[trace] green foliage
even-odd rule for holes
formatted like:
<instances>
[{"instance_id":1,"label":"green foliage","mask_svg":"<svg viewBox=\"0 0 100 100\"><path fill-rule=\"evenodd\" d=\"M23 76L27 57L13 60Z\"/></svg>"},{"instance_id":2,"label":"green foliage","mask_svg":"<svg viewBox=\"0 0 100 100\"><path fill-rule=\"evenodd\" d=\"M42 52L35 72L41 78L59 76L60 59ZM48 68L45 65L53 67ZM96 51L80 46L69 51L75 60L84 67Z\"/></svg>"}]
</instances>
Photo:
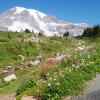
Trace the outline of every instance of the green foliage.
<instances>
[{"instance_id":1,"label":"green foliage","mask_svg":"<svg viewBox=\"0 0 100 100\"><path fill-rule=\"evenodd\" d=\"M63 35L63 37L68 37L69 36L69 32L65 32Z\"/></svg>"},{"instance_id":2,"label":"green foliage","mask_svg":"<svg viewBox=\"0 0 100 100\"><path fill-rule=\"evenodd\" d=\"M44 34L42 33L38 33L38 36L42 36Z\"/></svg>"},{"instance_id":3,"label":"green foliage","mask_svg":"<svg viewBox=\"0 0 100 100\"><path fill-rule=\"evenodd\" d=\"M25 79L27 80L23 80L20 85L16 90L16 95L19 95L20 94L29 88L34 87L36 84L34 80L32 79Z\"/></svg>"},{"instance_id":4,"label":"green foliage","mask_svg":"<svg viewBox=\"0 0 100 100\"><path fill-rule=\"evenodd\" d=\"M54 100L58 100L63 96L67 95L71 95L75 93L78 93L80 88L81 90L83 86L83 82L80 76L79 78L78 75L80 73L77 74L73 72L69 73L66 73L62 76L58 75L56 79L57 80L51 83L50 84L50 85L45 88L42 96L42 100L49 100L53 99Z\"/></svg>"},{"instance_id":5,"label":"green foliage","mask_svg":"<svg viewBox=\"0 0 100 100\"><path fill-rule=\"evenodd\" d=\"M98 25L94 26L92 28L88 28L84 30L84 32L82 36L85 37L95 37L100 36L100 26Z\"/></svg>"},{"instance_id":6,"label":"green foliage","mask_svg":"<svg viewBox=\"0 0 100 100\"><path fill-rule=\"evenodd\" d=\"M30 31L31 30L27 29L26 28L25 33L30 33Z\"/></svg>"}]
</instances>

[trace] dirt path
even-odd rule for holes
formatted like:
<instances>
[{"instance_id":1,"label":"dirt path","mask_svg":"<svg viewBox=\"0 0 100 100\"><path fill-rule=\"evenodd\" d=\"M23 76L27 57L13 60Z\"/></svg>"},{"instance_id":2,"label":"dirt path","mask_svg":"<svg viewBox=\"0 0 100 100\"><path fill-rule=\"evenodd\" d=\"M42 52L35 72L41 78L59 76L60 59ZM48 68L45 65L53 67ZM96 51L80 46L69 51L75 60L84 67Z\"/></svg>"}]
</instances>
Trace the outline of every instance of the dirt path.
<instances>
[{"instance_id":1,"label":"dirt path","mask_svg":"<svg viewBox=\"0 0 100 100\"><path fill-rule=\"evenodd\" d=\"M71 96L70 100L100 100L100 74L97 74L99 75L95 75L97 76L92 80L88 82L88 85L85 91L83 91L83 93L78 96L72 97ZM67 99L66 98L66 100L67 100Z\"/></svg>"},{"instance_id":2,"label":"dirt path","mask_svg":"<svg viewBox=\"0 0 100 100\"><path fill-rule=\"evenodd\" d=\"M7 94L1 95L0 93L0 100L16 100L15 95L16 94Z\"/></svg>"}]
</instances>

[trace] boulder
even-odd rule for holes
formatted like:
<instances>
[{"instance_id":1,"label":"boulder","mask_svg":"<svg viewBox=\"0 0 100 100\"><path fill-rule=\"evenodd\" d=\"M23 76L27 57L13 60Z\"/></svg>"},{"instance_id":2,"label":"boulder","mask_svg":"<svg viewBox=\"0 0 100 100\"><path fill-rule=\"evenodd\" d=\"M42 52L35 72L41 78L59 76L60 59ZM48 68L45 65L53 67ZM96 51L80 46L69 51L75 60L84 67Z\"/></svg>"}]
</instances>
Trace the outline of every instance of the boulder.
<instances>
[{"instance_id":1,"label":"boulder","mask_svg":"<svg viewBox=\"0 0 100 100\"><path fill-rule=\"evenodd\" d=\"M31 62L30 61L29 65L33 65L34 66L39 64L40 62L40 60L35 60Z\"/></svg>"},{"instance_id":2,"label":"boulder","mask_svg":"<svg viewBox=\"0 0 100 100\"><path fill-rule=\"evenodd\" d=\"M17 79L15 74L12 74L4 78L4 81L8 82L14 80L16 80Z\"/></svg>"},{"instance_id":3,"label":"boulder","mask_svg":"<svg viewBox=\"0 0 100 100\"><path fill-rule=\"evenodd\" d=\"M39 55L36 57L36 59L41 61L45 58L41 55Z\"/></svg>"},{"instance_id":4,"label":"boulder","mask_svg":"<svg viewBox=\"0 0 100 100\"><path fill-rule=\"evenodd\" d=\"M57 55L55 58L56 62L64 61L66 57L66 55Z\"/></svg>"},{"instance_id":5,"label":"boulder","mask_svg":"<svg viewBox=\"0 0 100 100\"><path fill-rule=\"evenodd\" d=\"M49 58L45 59L45 60L42 65L43 70L46 71L48 71L51 67L52 69L53 64L57 63L56 62L55 58Z\"/></svg>"},{"instance_id":6,"label":"boulder","mask_svg":"<svg viewBox=\"0 0 100 100\"><path fill-rule=\"evenodd\" d=\"M13 68L13 71L16 71L22 69L18 66L17 66Z\"/></svg>"},{"instance_id":7,"label":"boulder","mask_svg":"<svg viewBox=\"0 0 100 100\"><path fill-rule=\"evenodd\" d=\"M19 56L22 61L25 61L25 57L23 55L19 55Z\"/></svg>"}]
</instances>

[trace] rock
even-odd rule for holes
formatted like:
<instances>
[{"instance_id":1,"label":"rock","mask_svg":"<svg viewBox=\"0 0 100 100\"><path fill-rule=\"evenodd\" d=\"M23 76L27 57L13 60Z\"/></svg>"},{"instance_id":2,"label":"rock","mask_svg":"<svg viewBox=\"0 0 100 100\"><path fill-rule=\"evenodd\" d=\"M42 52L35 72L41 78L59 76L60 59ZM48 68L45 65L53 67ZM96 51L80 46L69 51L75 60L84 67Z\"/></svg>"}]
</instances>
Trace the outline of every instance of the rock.
<instances>
[{"instance_id":1,"label":"rock","mask_svg":"<svg viewBox=\"0 0 100 100\"><path fill-rule=\"evenodd\" d=\"M40 62L40 60L35 60L31 62L30 61L29 65L33 65L34 66L39 64Z\"/></svg>"},{"instance_id":2,"label":"rock","mask_svg":"<svg viewBox=\"0 0 100 100\"><path fill-rule=\"evenodd\" d=\"M64 97L63 100L71 100L71 97L69 95L68 97Z\"/></svg>"},{"instance_id":3,"label":"rock","mask_svg":"<svg viewBox=\"0 0 100 100\"><path fill-rule=\"evenodd\" d=\"M27 63L21 63L19 67L21 68L19 69L23 69L27 67Z\"/></svg>"},{"instance_id":4,"label":"rock","mask_svg":"<svg viewBox=\"0 0 100 100\"><path fill-rule=\"evenodd\" d=\"M34 96L23 96L21 100L39 100L35 98L32 97Z\"/></svg>"},{"instance_id":5,"label":"rock","mask_svg":"<svg viewBox=\"0 0 100 100\"><path fill-rule=\"evenodd\" d=\"M20 59L23 61L25 61L25 57L21 55L19 55Z\"/></svg>"},{"instance_id":6,"label":"rock","mask_svg":"<svg viewBox=\"0 0 100 100\"><path fill-rule=\"evenodd\" d=\"M47 71L51 68L53 68L50 66L54 66L52 65L56 63L56 62L55 58L49 58L45 59L45 60L42 65L43 70L46 71Z\"/></svg>"},{"instance_id":7,"label":"rock","mask_svg":"<svg viewBox=\"0 0 100 100\"><path fill-rule=\"evenodd\" d=\"M36 57L36 59L42 61L44 58L41 54L40 55Z\"/></svg>"},{"instance_id":8,"label":"rock","mask_svg":"<svg viewBox=\"0 0 100 100\"><path fill-rule=\"evenodd\" d=\"M21 70L19 69L21 68L17 66L13 68L13 71Z\"/></svg>"},{"instance_id":9,"label":"rock","mask_svg":"<svg viewBox=\"0 0 100 100\"><path fill-rule=\"evenodd\" d=\"M5 82L15 80L17 79L15 74L12 74L4 78L4 81L7 81Z\"/></svg>"},{"instance_id":10,"label":"rock","mask_svg":"<svg viewBox=\"0 0 100 100\"><path fill-rule=\"evenodd\" d=\"M13 94L0 94L0 100L16 100L15 93Z\"/></svg>"},{"instance_id":11,"label":"rock","mask_svg":"<svg viewBox=\"0 0 100 100\"><path fill-rule=\"evenodd\" d=\"M4 75L5 74L10 72L7 70L3 70Z\"/></svg>"},{"instance_id":12,"label":"rock","mask_svg":"<svg viewBox=\"0 0 100 100\"><path fill-rule=\"evenodd\" d=\"M7 66L7 69L10 69L14 66Z\"/></svg>"},{"instance_id":13,"label":"rock","mask_svg":"<svg viewBox=\"0 0 100 100\"><path fill-rule=\"evenodd\" d=\"M87 46L86 49L86 50L92 52L90 51L94 51L96 47L93 45L89 45L91 46Z\"/></svg>"},{"instance_id":14,"label":"rock","mask_svg":"<svg viewBox=\"0 0 100 100\"><path fill-rule=\"evenodd\" d=\"M66 55L57 55L55 58L56 62L63 61L66 57Z\"/></svg>"},{"instance_id":15,"label":"rock","mask_svg":"<svg viewBox=\"0 0 100 100\"><path fill-rule=\"evenodd\" d=\"M84 49L84 47L77 47L78 52L79 51L83 51Z\"/></svg>"}]
</instances>

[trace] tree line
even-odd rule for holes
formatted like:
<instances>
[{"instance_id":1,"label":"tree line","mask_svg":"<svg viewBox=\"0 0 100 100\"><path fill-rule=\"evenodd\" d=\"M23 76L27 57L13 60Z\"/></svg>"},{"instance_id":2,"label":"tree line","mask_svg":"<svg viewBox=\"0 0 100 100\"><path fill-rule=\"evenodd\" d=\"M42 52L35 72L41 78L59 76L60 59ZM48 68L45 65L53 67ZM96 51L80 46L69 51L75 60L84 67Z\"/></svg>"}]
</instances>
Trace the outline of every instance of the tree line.
<instances>
[{"instance_id":1,"label":"tree line","mask_svg":"<svg viewBox=\"0 0 100 100\"><path fill-rule=\"evenodd\" d=\"M93 27L89 27L85 29L84 30L82 35L80 36L83 37L100 37L100 25L94 25ZM65 32L63 35L63 37L67 37L71 34L69 32ZM30 30L28 29L25 30L26 33L30 33ZM42 35L42 33L38 33L41 35ZM78 37L78 36L77 35L77 37Z\"/></svg>"},{"instance_id":2,"label":"tree line","mask_svg":"<svg viewBox=\"0 0 100 100\"><path fill-rule=\"evenodd\" d=\"M96 25L92 27L90 27L85 29L82 35L84 37L100 37L100 25Z\"/></svg>"}]
</instances>

